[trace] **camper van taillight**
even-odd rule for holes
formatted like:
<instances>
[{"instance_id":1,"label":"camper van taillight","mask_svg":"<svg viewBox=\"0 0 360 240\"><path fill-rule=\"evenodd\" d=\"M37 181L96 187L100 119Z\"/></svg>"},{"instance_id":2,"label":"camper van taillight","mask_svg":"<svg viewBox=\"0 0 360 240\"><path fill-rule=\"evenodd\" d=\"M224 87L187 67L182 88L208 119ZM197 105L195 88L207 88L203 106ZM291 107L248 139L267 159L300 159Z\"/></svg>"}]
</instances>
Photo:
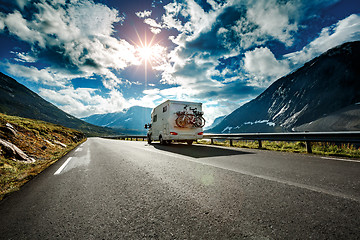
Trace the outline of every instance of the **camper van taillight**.
<instances>
[{"instance_id":1,"label":"camper van taillight","mask_svg":"<svg viewBox=\"0 0 360 240\"><path fill-rule=\"evenodd\" d=\"M170 135L178 135L178 133L174 132L170 132Z\"/></svg>"},{"instance_id":2,"label":"camper van taillight","mask_svg":"<svg viewBox=\"0 0 360 240\"><path fill-rule=\"evenodd\" d=\"M203 132L199 132L198 135L203 135Z\"/></svg>"}]
</instances>

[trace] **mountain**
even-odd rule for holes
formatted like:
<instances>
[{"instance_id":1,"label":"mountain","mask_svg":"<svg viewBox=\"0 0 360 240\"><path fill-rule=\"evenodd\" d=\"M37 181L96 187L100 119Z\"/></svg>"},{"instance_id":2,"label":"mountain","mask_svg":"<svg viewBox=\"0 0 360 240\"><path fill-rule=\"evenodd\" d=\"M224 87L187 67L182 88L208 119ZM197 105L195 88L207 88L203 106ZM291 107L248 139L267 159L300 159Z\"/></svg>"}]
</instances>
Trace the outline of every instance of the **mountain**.
<instances>
[{"instance_id":1,"label":"mountain","mask_svg":"<svg viewBox=\"0 0 360 240\"><path fill-rule=\"evenodd\" d=\"M221 116L216 118L210 126L204 128L205 130L214 128L216 126L227 116L225 115L226 116Z\"/></svg>"},{"instance_id":2,"label":"mountain","mask_svg":"<svg viewBox=\"0 0 360 240\"><path fill-rule=\"evenodd\" d=\"M297 131L340 131L344 130L355 131L360 131L360 104L358 103L341 109L324 117L322 117L316 120L299 126L294 129Z\"/></svg>"},{"instance_id":3,"label":"mountain","mask_svg":"<svg viewBox=\"0 0 360 240\"><path fill-rule=\"evenodd\" d=\"M152 109L138 106L133 106L123 112L118 112L103 114L97 114L86 117L81 119L89 123L99 126L115 128L120 132L127 133L146 133L146 130L144 129L144 125L151 122L151 113Z\"/></svg>"},{"instance_id":4,"label":"mountain","mask_svg":"<svg viewBox=\"0 0 360 240\"><path fill-rule=\"evenodd\" d=\"M359 125L355 123L351 124L349 121L358 120L358 117L352 118L339 118L342 111L348 111L346 109L360 102L360 42L356 41L343 44L327 51L318 57L308 62L302 67L290 74L277 80L258 97L237 109L226 117L220 124L207 131L212 133L261 132L282 132L298 130L305 131L309 130L314 131L349 130L360 130ZM359 108L354 108L351 112L351 116L359 116ZM320 127L326 123L328 128ZM334 120L337 114L338 121ZM310 124L312 122L318 124Z\"/></svg>"},{"instance_id":5,"label":"mountain","mask_svg":"<svg viewBox=\"0 0 360 240\"><path fill-rule=\"evenodd\" d=\"M5 114L27 118L40 120L60 125L78 130L88 135L94 136L99 135L107 135L114 134L113 130L92 125L81 120L61 110L54 105L45 100L35 93L23 85L19 83L14 79L0 72L0 112Z\"/></svg>"}]
</instances>

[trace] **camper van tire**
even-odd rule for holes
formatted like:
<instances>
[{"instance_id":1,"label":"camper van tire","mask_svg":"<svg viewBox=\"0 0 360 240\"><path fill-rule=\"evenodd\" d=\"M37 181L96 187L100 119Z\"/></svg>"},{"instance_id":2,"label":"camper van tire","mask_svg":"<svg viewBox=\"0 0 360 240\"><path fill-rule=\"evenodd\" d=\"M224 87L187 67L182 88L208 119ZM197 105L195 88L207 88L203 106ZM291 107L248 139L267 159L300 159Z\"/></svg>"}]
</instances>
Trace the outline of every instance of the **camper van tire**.
<instances>
[{"instance_id":1,"label":"camper van tire","mask_svg":"<svg viewBox=\"0 0 360 240\"><path fill-rule=\"evenodd\" d=\"M161 145L166 145L167 142L164 140L163 139L161 135L160 134L159 139Z\"/></svg>"},{"instance_id":2,"label":"camper van tire","mask_svg":"<svg viewBox=\"0 0 360 240\"><path fill-rule=\"evenodd\" d=\"M152 140L151 139L151 135L147 135L147 143L150 144L151 144Z\"/></svg>"}]
</instances>

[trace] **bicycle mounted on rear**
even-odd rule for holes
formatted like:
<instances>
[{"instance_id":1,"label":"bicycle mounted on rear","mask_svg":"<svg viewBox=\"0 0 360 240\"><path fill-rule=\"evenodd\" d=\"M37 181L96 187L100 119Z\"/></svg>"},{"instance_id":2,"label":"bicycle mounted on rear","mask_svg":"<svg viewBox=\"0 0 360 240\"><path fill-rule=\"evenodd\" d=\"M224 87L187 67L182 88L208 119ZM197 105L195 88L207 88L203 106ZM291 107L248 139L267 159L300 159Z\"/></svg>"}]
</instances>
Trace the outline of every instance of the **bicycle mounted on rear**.
<instances>
[{"instance_id":1,"label":"bicycle mounted on rear","mask_svg":"<svg viewBox=\"0 0 360 240\"><path fill-rule=\"evenodd\" d=\"M204 126L205 124L205 120L203 117L203 112L199 111L197 111L197 108L193 108L189 107L186 105L183 111L180 111L176 112L177 116L177 117L175 121L176 125L181 128L200 128Z\"/></svg>"}]
</instances>

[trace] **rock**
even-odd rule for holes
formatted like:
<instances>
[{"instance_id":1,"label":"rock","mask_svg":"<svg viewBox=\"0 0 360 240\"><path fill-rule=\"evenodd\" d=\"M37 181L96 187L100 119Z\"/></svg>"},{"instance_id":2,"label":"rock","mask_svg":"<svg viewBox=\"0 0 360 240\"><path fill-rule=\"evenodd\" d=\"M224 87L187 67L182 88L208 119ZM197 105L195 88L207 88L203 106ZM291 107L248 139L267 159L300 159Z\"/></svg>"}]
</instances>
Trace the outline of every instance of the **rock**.
<instances>
[{"instance_id":1,"label":"rock","mask_svg":"<svg viewBox=\"0 0 360 240\"><path fill-rule=\"evenodd\" d=\"M6 123L6 128L9 130L15 135L17 134L17 130L9 123Z\"/></svg>"},{"instance_id":2,"label":"rock","mask_svg":"<svg viewBox=\"0 0 360 240\"><path fill-rule=\"evenodd\" d=\"M45 139L44 141L52 147L54 146L54 144L50 142L50 141Z\"/></svg>"},{"instance_id":3,"label":"rock","mask_svg":"<svg viewBox=\"0 0 360 240\"><path fill-rule=\"evenodd\" d=\"M17 135L17 131L10 123L6 123L5 126L1 126L0 129L0 131L4 132L5 134L9 136L11 135L15 136Z\"/></svg>"},{"instance_id":4,"label":"rock","mask_svg":"<svg viewBox=\"0 0 360 240\"><path fill-rule=\"evenodd\" d=\"M31 163L35 162L35 159L32 158L28 156L20 149L15 145L5 140L1 139L0 140L0 145L3 149L5 153L6 154L11 156L9 157L13 157L17 160L24 161Z\"/></svg>"},{"instance_id":5,"label":"rock","mask_svg":"<svg viewBox=\"0 0 360 240\"><path fill-rule=\"evenodd\" d=\"M54 143L62 147L66 148L67 146L67 145L58 141L53 141Z\"/></svg>"}]
</instances>

